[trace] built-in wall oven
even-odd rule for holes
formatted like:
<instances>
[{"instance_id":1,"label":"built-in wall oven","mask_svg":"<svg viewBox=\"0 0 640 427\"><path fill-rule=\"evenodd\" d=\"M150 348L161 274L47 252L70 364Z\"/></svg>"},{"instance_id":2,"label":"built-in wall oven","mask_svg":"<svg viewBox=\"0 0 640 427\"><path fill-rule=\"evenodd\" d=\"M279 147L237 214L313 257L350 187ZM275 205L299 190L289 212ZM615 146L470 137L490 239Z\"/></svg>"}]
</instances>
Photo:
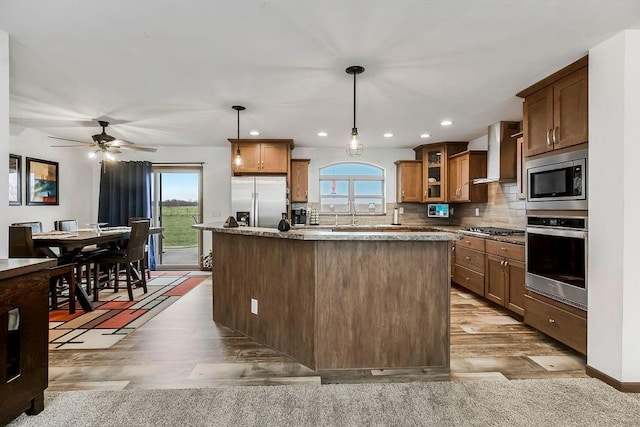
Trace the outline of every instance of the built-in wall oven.
<instances>
[{"instance_id":1,"label":"built-in wall oven","mask_svg":"<svg viewBox=\"0 0 640 427\"><path fill-rule=\"evenodd\" d=\"M526 210L588 210L587 184L588 149L583 149L576 151L553 155L546 157L527 161L526 165L527 175L527 187Z\"/></svg>"},{"instance_id":2,"label":"built-in wall oven","mask_svg":"<svg viewBox=\"0 0 640 427\"><path fill-rule=\"evenodd\" d=\"M587 264L588 244L587 217L564 217L530 216L527 218L526 239L526 288L532 291L566 303L584 310L587 310Z\"/></svg>"}]
</instances>

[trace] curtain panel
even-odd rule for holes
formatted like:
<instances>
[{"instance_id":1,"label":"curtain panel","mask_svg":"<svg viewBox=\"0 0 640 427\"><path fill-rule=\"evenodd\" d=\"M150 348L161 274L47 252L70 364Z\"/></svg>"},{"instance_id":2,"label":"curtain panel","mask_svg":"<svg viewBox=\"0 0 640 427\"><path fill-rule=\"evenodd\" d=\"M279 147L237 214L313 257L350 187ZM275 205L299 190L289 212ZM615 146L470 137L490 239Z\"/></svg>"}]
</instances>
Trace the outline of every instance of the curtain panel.
<instances>
[{"instance_id":1,"label":"curtain panel","mask_svg":"<svg viewBox=\"0 0 640 427\"><path fill-rule=\"evenodd\" d=\"M151 218L151 195L152 163L144 161L128 161L126 162L103 162L100 183L98 221L106 223L110 226L127 226L129 218L134 217ZM155 270L155 263L153 247L153 239L149 239L150 243L149 263L151 269Z\"/></svg>"}]
</instances>

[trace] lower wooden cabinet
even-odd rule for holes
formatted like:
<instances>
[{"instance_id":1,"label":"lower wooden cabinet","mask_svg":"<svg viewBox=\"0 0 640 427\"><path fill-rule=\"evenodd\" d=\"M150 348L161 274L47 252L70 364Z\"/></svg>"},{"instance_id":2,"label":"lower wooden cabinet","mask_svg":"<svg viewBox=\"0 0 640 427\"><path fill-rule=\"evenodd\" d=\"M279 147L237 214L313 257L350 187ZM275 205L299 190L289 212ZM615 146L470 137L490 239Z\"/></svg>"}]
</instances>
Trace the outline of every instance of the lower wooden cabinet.
<instances>
[{"instance_id":1,"label":"lower wooden cabinet","mask_svg":"<svg viewBox=\"0 0 640 427\"><path fill-rule=\"evenodd\" d=\"M587 331L587 325L586 312L550 299L532 292L525 296L525 323L554 338L577 351L586 355Z\"/></svg>"},{"instance_id":2,"label":"lower wooden cabinet","mask_svg":"<svg viewBox=\"0 0 640 427\"><path fill-rule=\"evenodd\" d=\"M496 241L487 240L486 245L487 258L486 276L485 297L490 300L522 316L524 315L525 275L525 266L524 261L525 253L524 246Z\"/></svg>"},{"instance_id":3,"label":"lower wooden cabinet","mask_svg":"<svg viewBox=\"0 0 640 427\"><path fill-rule=\"evenodd\" d=\"M455 253L453 269L453 281L480 296L484 296L485 290L485 240L479 238L464 236L464 238L455 242L454 251Z\"/></svg>"},{"instance_id":4,"label":"lower wooden cabinet","mask_svg":"<svg viewBox=\"0 0 640 427\"><path fill-rule=\"evenodd\" d=\"M493 240L465 236L453 244L452 271L452 281L467 289L496 303L519 315L524 317L525 275L525 250L523 245L501 242Z\"/></svg>"}]
</instances>

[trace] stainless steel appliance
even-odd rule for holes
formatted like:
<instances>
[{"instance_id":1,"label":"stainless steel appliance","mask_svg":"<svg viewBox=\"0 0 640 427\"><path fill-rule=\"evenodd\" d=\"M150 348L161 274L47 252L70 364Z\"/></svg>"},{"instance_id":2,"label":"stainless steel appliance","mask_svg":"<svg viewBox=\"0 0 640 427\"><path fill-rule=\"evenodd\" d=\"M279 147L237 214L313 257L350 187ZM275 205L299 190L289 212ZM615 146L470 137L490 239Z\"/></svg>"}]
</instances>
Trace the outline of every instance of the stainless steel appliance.
<instances>
[{"instance_id":1,"label":"stainless steel appliance","mask_svg":"<svg viewBox=\"0 0 640 427\"><path fill-rule=\"evenodd\" d=\"M248 176L241 177L232 177L231 185L232 205L231 203L232 211L237 217L238 221L248 222L247 226L258 227L276 228L282 217L282 214L287 212L286 185L286 177L282 176L266 176L262 177Z\"/></svg>"},{"instance_id":2,"label":"stainless steel appliance","mask_svg":"<svg viewBox=\"0 0 640 427\"><path fill-rule=\"evenodd\" d=\"M531 216L527 218L526 239L526 288L530 290L585 310L587 309L587 264L588 248L587 217L549 217Z\"/></svg>"},{"instance_id":3,"label":"stainless steel appliance","mask_svg":"<svg viewBox=\"0 0 640 427\"><path fill-rule=\"evenodd\" d=\"M575 151L527 161L526 165L527 171L527 190L526 209L531 210L539 209L552 210L588 210L587 184L588 149Z\"/></svg>"}]
</instances>

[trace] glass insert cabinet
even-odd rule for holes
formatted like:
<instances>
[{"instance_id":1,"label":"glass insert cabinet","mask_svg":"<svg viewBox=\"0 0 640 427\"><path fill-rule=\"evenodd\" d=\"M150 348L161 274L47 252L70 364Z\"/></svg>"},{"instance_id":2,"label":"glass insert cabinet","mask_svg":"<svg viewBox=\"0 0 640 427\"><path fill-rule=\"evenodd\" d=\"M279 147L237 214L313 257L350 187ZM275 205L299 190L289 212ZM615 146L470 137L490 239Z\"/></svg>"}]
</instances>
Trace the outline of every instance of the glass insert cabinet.
<instances>
[{"instance_id":1,"label":"glass insert cabinet","mask_svg":"<svg viewBox=\"0 0 640 427\"><path fill-rule=\"evenodd\" d=\"M448 173L447 169L448 161L448 157L466 150L468 142L443 142L434 144L425 144L414 148L416 155L416 160L422 160L423 164L423 174L422 178L423 184L423 189L422 202L448 202Z\"/></svg>"}]
</instances>

